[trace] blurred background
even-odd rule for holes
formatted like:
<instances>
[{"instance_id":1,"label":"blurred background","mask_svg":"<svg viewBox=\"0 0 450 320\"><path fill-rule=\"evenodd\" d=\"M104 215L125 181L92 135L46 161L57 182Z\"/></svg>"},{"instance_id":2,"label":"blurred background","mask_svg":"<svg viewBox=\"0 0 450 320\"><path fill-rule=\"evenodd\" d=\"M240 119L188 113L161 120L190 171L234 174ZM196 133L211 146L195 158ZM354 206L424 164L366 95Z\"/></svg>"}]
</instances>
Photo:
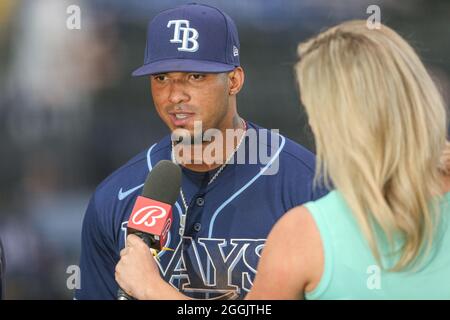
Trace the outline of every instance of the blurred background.
<instances>
[{"instance_id":1,"label":"blurred background","mask_svg":"<svg viewBox=\"0 0 450 320\"><path fill-rule=\"evenodd\" d=\"M123 0L0 0L0 234L7 256L6 299L72 299L73 291L66 286L69 265L78 265L82 219L90 196L97 184L134 155L169 133L154 111L147 78L131 78L130 73L143 62L147 23L158 11L191 1ZM297 43L328 27L348 19L366 19L371 15L366 12L368 5L378 5L381 10L381 21L395 29L417 49L438 84L448 104L450 96L450 0L444 0L270 0L240 0L206 1L201 2L219 7L234 19L239 29L241 45L241 63L246 73L245 85L238 98L239 113L245 118L268 128L277 128L283 134L313 150L314 146L310 130L299 102L293 70ZM81 10L81 30L69 30L66 26L69 5L78 5Z\"/></svg>"}]
</instances>

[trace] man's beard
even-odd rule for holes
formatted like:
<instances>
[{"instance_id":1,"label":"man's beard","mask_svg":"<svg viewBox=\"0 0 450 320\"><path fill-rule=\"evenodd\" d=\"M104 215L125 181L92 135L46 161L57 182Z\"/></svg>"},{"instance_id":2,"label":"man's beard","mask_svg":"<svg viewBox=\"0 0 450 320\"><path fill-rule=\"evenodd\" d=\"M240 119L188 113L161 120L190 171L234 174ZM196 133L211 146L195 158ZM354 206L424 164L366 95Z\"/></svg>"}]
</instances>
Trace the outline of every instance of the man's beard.
<instances>
[{"instance_id":1,"label":"man's beard","mask_svg":"<svg viewBox=\"0 0 450 320\"><path fill-rule=\"evenodd\" d=\"M188 133L188 135L185 131L183 134L174 134L172 135L172 139L175 144L188 145L192 145L203 144L204 142L208 142L204 137L204 131L203 131L199 133Z\"/></svg>"},{"instance_id":2,"label":"man's beard","mask_svg":"<svg viewBox=\"0 0 450 320\"><path fill-rule=\"evenodd\" d=\"M205 133L207 130L203 128L201 120L194 122L194 127L193 131L181 128L175 129L172 133L171 138L172 136L172 141L176 144L180 143L182 145L198 145L209 142L212 140L205 137Z\"/></svg>"},{"instance_id":3,"label":"man's beard","mask_svg":"<svg viewBox=\"0 0 450 320\"><path fill-rule=\"evenodd\" d=\"M171 136L173 147L174 158L178 160L176 161L183 164L201 164L203 161L203 141L205 137L205 131L203 131L201 125L196 125L198 126L194 126L194 131L192 132L186 129L177 129L173 131Z\"/></svg>"}]
</instances>

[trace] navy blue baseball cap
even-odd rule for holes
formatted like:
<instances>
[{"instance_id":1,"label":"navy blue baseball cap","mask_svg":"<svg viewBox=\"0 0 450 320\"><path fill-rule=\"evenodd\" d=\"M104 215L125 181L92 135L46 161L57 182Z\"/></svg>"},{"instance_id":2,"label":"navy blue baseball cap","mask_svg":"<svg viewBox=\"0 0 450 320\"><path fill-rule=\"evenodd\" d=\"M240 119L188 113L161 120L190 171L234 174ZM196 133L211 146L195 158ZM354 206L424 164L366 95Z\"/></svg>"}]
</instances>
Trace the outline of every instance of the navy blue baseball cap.
<instances>
[{"instance_id":1,"label":"navy blue baseball cap","mask_svg":"<svg viewBox=\"0 0 450 320\"><path fill-rule=\"evenodd\" d=\"M239 56L240 45L236 25L228 15L215 7L192 3L161 12L150 21L147 30L147 42L145 52L144 65L133 72L132 76L140 76L170 72L185 72L218 73L230 71L240 65Z\"/></svg>"}]
</instances>

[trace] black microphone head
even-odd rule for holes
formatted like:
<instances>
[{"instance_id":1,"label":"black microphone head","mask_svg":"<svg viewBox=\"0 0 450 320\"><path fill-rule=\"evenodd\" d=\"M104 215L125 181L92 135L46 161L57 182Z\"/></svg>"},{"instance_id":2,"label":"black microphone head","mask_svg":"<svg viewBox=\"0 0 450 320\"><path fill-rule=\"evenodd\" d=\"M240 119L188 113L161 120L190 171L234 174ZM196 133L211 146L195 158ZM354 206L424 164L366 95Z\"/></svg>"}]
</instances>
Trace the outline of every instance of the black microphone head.
<instances>
[{"instance_id":1,"label":"black microphone head","mask_svg":"<svg viewBox=\"0 0 450 320\"><path fill-rule=\"evenodd\" d=\"M148 198L165 203L170 205L174 205L180 192L181 184L181 168L174 163L168 160L162 160L155 165L148 175L143 188L142 196Z\"/></svg>"}]
</instances>

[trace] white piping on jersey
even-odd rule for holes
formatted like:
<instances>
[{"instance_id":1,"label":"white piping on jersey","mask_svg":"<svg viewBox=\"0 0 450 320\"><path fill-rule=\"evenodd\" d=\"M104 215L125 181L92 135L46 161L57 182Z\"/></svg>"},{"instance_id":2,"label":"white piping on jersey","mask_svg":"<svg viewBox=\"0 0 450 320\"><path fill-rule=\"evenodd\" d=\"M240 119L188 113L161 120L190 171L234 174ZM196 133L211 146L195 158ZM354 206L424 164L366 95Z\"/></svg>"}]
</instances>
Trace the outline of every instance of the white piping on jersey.
<instances>
[{"instance_id":1,"label":"white piping on jersey","mask_svg":"<svg viewBox=\"0 0 450 320\"><path fill-rule=\"evenodd\" d=\"M158 144L156 143L152 145L147 152L147 161L149 172L151 171L153 167L152 168L151 157L151 152L153 148Z\"/></svg>"},{"instance_id":2,"label":"white piping on jersey","mask_svg":"<svg viewBox=\"0 0 450 320\"><path fill-rule=\"evenodd\" d=\"M279 155L285 144L285 139L281 134L280 136L282 140L281 145L272 158L266 165L263 169L242 187L229 198L224 202L222 204L214 213L212 218L210 222L208 236L210 239L212 236L214 223L216 218L226 205L227 205L244 191L252 184L266 171L267 171L270 166L276 159Z\"/></svg>"},{"instance_id":3,"label":"white piping on jersey","mask_svg":"<svg viewBox=\"0 0 450 320\"><path fill-rule=\"evenodd\" d=\"M215 221L218 215L223 209L226 206L238 196L243 192L252 184L266 171L267 171L271 164L277 159L285 144L285 138L281 135L279 135L282 140L281 145L272 158L260 172L256 175L242 187L229 198L224 202L219 207L214 213L209 226L208 238L212 238L213 229ZM210 281L210 263L211 262L207 261L207 274L208 284ZM207 294L207 298L209 298L209 294Z\"/></svg>"}]
</instances>

